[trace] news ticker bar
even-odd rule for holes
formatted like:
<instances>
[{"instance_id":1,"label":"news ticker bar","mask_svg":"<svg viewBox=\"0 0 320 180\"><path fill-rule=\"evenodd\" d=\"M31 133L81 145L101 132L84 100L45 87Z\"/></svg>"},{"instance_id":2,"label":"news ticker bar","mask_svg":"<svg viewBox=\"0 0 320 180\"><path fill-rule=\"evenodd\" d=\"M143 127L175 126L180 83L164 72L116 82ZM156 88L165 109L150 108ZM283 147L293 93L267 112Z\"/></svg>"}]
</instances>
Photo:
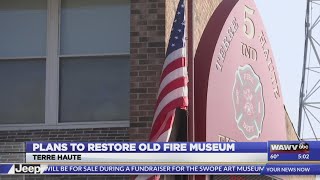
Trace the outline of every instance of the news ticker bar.
<instances>
[{"instance_id":1,"label":"news ticker bar","mask_svg":"<svg viewBox=\"0 0 320 180\"><path fill-rule=\"evenodd\" d=\"M164 175L168 174L173 175L199 175L203 174L208 175L232 175L236 174L243 175L320 175L320 164L276 164L254 165L61 165L39 164L0 164L0 175L72 175L142 175Z\"/></svg>"},{"instance_id":2,"label":"news ticker bar","mask_svg":"<svg viewBox=\"0 0 320 180\"><path fill-rule=\"evenodd\" d=\"M223 163L227 162L236 163L242 162L249 163L261 163L263 164L274 161L320 161L320 142L280 141L272 141L268 142L171 142L155 143L147 142L143 143L127 142L122 142L118 143L114 142L26 142L26 162L31 163L57 163L61 162L84 163L88 162L93 163L132 163L136 162L151 163Z\"/></svg>"}]
</instances>

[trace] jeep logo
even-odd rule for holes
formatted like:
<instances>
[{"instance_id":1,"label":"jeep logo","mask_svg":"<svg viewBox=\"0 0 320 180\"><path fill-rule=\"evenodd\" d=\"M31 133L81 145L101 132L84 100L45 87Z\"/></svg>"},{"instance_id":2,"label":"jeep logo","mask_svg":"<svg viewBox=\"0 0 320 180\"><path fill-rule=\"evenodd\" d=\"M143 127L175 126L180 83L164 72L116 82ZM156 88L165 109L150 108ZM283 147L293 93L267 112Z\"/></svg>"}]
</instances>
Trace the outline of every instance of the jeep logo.
<instances>
[{"instance_id":1,"label":"jeep logo","mask_svg":"<svg viewBox=\"0 0 320 180\"><path fill-rule=\"evenodd\" d=\"M15 164L14 169L15 174L40 174L41 170L41 165L39 164Z\"/></svg>"}]
</instances>

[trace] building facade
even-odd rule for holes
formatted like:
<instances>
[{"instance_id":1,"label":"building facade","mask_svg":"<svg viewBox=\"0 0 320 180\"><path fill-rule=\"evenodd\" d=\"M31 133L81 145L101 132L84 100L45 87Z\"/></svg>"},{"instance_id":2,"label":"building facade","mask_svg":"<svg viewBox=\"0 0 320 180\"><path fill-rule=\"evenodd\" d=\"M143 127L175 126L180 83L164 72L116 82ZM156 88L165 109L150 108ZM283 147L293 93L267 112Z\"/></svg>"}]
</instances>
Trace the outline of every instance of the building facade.
<instances>
[{"instance_id":1,"label":"building facade","mask_svg":"<svg viewBox=\"0 0 320 180\"><path fill-rule=\"evenodd\" d=\"M1 162L19 162L24 161L24 155L16 152L24 152L24 141L98 141L102 142L147 141L152 121L162 67L178 0L33 0L26 2L19 0L1 0L0 5L0 21L4 27L0 29L0 74L0 93L0 122ZM215 9L222 0L193 0L193 51L195 52L204 28ZM130 177L118 176L21 176L20 179L127 179ZM291 124L288 120L288 125L291 139L295 139ZM7 176L0 179L17 179L18 176L11 177Z\"/></svg>"},{"instance_id":2,"label":"building facade","mask_svg":"<svg viewBox=\"0 0 320 180\"><path fill-rule=\"evenodd\" d=\"M0 112L0 133L1 149L3 153L0 157L1 162L24 162L24 155L16 152L23 152L25 141L98 141L102 142L147 141L151 126L159 79L165 55L165 0L95 0L91 1L79 0L33 0L26 2L16 0L0 1L0 17L3 27L0 33L3 40L0 44L0 66L2 70L2 95L3 99ZM60 176L40 177L26 176L19 179L128 179L128 177L116 176ZM17 179L19 176L0 178Z\"/></svg>"}]
</instances>

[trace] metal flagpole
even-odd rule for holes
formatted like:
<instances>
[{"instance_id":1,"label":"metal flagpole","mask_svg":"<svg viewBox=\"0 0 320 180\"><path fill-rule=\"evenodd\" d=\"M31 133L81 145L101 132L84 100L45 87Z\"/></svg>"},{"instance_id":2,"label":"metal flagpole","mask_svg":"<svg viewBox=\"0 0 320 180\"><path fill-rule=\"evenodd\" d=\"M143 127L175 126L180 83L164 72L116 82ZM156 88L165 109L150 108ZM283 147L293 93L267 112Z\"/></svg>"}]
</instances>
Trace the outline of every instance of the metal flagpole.
<instances>
[{"instance_id":1,"label":"metal flagpole","mask_svg":"<svg viewBox=\"0 0 320 180\"><path fill-rule=\"evenodd\" d=\"M189 81L188 86L188 99L189 101L187 123L187 141L190 142L194 142L194 136L195 138L194 131L194 66L193 45L193 0L186 0L187 9L186 13L187 17L186 19L187 21L187 48L188 68L188 77ZM192 175L188 175L188 180L194 180L196 176Z\"/></svg>"},{"instance_id":2,"label":"metal flagpole","mask_svg":"<svg viewBox=\"0 0 320 180\"><path fill-rule=\"evenodd\" d=\"M186 10L187 18L187 48L188 68L188 77L189 81L188 86L188 97L189 101L188 112L188 122L187 129L188 127L187 139L190 143L194 141L194 93L193 95L194 90L193 86L194 86L193 80L194 74L194 69L193 71L194 66L193 49L193 23L192 19L193 13L192 0L187 0L187 12Z\"/></svg>"}]
</instances>

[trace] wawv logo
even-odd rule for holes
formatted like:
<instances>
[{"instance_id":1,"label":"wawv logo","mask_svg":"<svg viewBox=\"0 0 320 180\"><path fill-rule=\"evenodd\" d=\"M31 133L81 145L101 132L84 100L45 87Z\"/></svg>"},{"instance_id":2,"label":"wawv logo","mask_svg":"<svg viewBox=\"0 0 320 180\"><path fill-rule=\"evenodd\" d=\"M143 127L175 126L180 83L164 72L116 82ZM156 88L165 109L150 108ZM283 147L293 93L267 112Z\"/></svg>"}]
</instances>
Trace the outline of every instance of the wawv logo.
<instances>
[{"instance_id":1,"label":"wawv logo","mask_svg":"<svg viewBox=\"0 0 320 180\"><path fill-rule=\"evenodd\" d=\"M40 174L41 172L41 165L39 164L15 164L14 166L14 170L15 174Z\"/></svg>"},{"instance_id":2,"label":"wawv logo","mask_svg":"<svg viewBox=\"0 0 320 180\"><path fill-rule=\"evenodd\" d=\"M300 142L302 143L285 144L271 144L270 147L270 151L271 153L288 152L299 152L308 153L309 151L309 144L304 142Z\"/></svg>"}]
</instances>

